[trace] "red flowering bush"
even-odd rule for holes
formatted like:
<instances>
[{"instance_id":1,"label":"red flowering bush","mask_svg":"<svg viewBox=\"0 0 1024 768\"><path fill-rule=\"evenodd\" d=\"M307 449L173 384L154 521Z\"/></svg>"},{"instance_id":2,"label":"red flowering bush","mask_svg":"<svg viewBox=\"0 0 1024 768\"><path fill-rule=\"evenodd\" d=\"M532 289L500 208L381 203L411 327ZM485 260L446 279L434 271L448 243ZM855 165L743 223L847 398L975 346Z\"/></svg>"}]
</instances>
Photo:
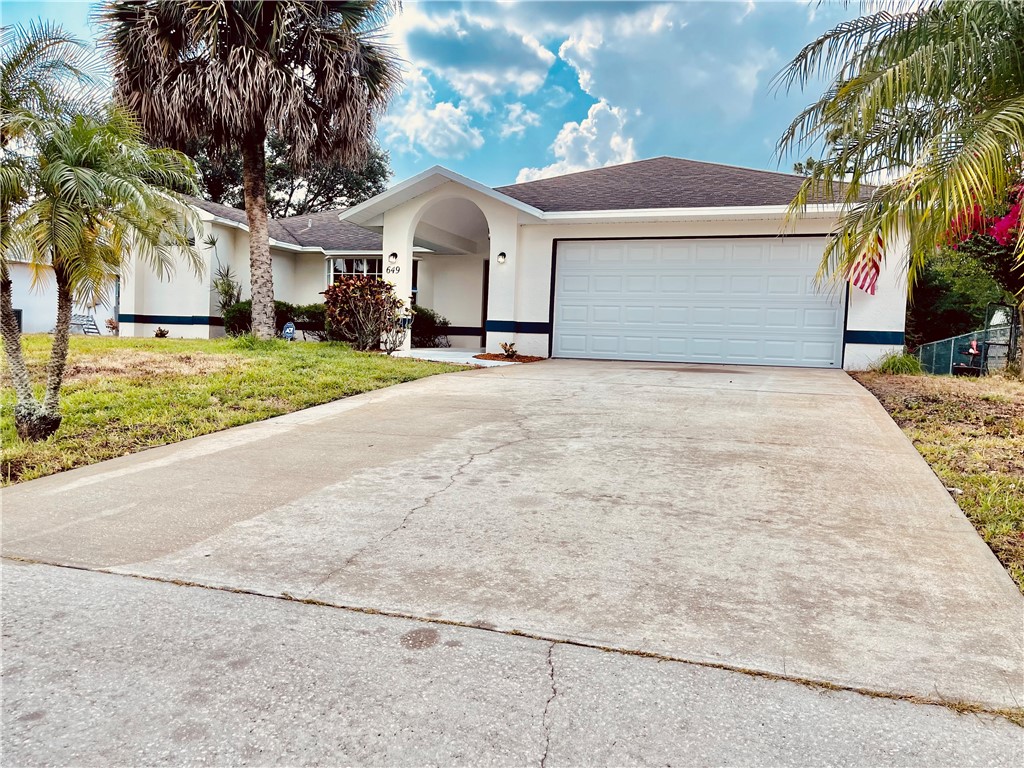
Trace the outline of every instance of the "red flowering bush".
<instances>
[{"instance_id":1,"label":"red flowering bush","mask_svg":"<svg viewBox=\"0 0 1024 768\"><path fill-rule=\"evenodd\" d=\"M381 348L382 339L392 339L398 330L404 327L404 304L395 294L392 284L378 278L364 275L344 276L324 291L327 318L332 332L360 350L376 350ZM394 351L395 345L388 343L388 352Z\"/></svg>"},{"instance_id":2,"label":"red flowering bush","mask_svg":"<svg viewBox=\"0 0 1024 768\"><path fill-rule=\"evenodd\" d=\"M1024 185L1012 192L1008 210L995 215L989 215L978 205L956 217L952 223L949 234L949 241L954 249L960 244L976 235L986 235L993 238L1000 246L1008 246L1015 242L1018 236L1021 219L1021 208L1024 201Z\"/></svg>"}]
</instances>

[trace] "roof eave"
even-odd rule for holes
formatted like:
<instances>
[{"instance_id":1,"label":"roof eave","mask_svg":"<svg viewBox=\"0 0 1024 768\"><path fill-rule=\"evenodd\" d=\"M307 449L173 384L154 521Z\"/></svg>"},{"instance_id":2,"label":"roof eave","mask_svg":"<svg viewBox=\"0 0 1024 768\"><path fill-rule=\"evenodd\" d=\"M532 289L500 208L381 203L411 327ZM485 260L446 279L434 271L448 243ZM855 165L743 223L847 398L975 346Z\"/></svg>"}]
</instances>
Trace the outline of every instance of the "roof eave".
<instances>
[{"instance_id":1,"label":"roof eave","mask_svg":"<svg viewBox=\"0 0 1024 768\"><path fill-rule=\"evenodd\" d=\"M487 197L515 209L529 220L541 221L545 214L540 210L442 166L436 165L392 187L380 194L339 214L339 220L370 228L382 227L382 219L384 212L449 182L456 183Z\"/></svg>"},{"instance_id":2,"label":"roof eave","mask_svg":"<svg viewBox=\"0 0 1024 768\"><path fill-rule=\"evenodd\" d=\"M553 211L544 213L542 218L545 223L607 223L647 221L683 221L784 220L789 212L789 206L783 205L766 206L734 206L686 208L618 209L591 211ZM835 221L842 209L842 205L810 205L806 210L798 214L797 219Z\"/></svg>"}]
</instances>

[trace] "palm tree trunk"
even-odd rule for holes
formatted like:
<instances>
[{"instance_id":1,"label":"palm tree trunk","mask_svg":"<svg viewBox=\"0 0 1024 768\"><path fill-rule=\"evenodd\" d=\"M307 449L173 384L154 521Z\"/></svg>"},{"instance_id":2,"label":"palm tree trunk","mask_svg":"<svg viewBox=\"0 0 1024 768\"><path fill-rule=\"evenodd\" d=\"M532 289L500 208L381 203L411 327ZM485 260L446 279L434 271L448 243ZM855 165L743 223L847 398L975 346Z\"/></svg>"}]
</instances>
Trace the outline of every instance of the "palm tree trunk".
<instances>
[{"instance_id":1,"label":"palm tree trunk","mask_svg":"<svg viewBox=\"0 0 1024 768\"><path fill-rule=\"evenodd\" d=\"M56 431L61 421L59 397L68 354L73 297L64 270L54 267L57 286L57 316L47 373L46 389L43 404L44 413L52 425L51 434Z\"/></svg>"},{"instance_id":2,"label":"palm tree trunk","mask_svg":"<svg viewBox=\"0 0 1024 768\"><path fill-rule=\"evenodd\" d=\"M34 396L28 371L24 360L20 336L11 296L12 283L7 263L0 266L0 327L2 327L3 344L16 394L17 400L14 410L14 420L17 433L22 440L42 440L53 434L60 427L61 419L58 411L55 415L47 412L45 405L38 402ZM70 324L70 304L67 320Z\"/></svg>"},{"instance_id":3,"label":"palm tree trunk","mask_svg":"<svg viewBox=\"0 0 1024 768\"><path fill-rule=\"evenodd\" d=\"M13 306L12 293L12 281L8 265L5 261L0 266L0 328L2 328L3 344L13 385L19 404L35 401L28 370L24 360L19 328Z\"/></svg>"},{"instance_id":4,"label":"palm tree trunk","mask_svg":"<svg viewBox=\"0 0 1024 768\"><path fill-rule=\"evenodd\" d=\"M276 336L272 263L269 244L268 216L266 198L266 173L264 140L261 135L251 135L242 142L243 180L244 201L249 227L250 272L252 305L252 331L259 339L270 339Z\"/></svg>"}]
</instances>

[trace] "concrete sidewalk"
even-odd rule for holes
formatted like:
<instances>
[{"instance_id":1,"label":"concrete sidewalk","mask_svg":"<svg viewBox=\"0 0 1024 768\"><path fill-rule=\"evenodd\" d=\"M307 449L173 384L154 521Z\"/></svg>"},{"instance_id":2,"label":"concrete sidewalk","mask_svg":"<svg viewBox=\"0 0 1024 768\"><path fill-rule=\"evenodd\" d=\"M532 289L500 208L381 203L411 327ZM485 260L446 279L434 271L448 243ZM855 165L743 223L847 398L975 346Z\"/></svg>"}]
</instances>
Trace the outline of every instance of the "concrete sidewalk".
<instances>
[{"instance_id":1,"label":"concrete sidewalk","mask_svg":"<svg viewBox=\"0 0 1024 768\"><path fill-rule=\"evenodd\" d=\"M8 556L405 615L429 622L480 626L490 638L530 634L544 647L562 642L611 649L623 665L622 680L693 665L656 664L632 654L645 654L898 696L965 702L993 709L1019 707L1024 699L1024 599L929 469L872 396L840 371L553 361L430 378L4 490L3 553ZM608 762L661 761L634 742L670 725L639 709L635 718L607 696L630 757L609 752ZM591 700L579 716L603 742L599 705ZM952 734L1003 727L973 717L957 719ZM757 679L783 708L794 684ZM893 702L845 693L836 699L893 708ZM915 704L889 710L913 729ZM4 609L5 633L27 619ZM745 685L756 679L743 673L714 671ZM194 589L184 600L204 600L208 591ZM138 674L134 659L126 659L125 674ZM679 726L694 714L667 715ZM243 629L224 642L246 643ZM294 604L289 610L333 610Z\"/></svg>"},{"instance_id":2,"label":"concrete sidewalk","mask_svg":"<svg viewBox=\"0 0 1024 768\"><path fill-rule=\"evenodd\" d=\"M4 564L3 752L5 765L297 765L326 764L453 765L773 765L970 766L1019 765L1024 758L1020 727L984 716L961 716L943 708L812 689L796 684L464 628L356 613L297 603L44 566Z\"/></svg>"}]
</instances>

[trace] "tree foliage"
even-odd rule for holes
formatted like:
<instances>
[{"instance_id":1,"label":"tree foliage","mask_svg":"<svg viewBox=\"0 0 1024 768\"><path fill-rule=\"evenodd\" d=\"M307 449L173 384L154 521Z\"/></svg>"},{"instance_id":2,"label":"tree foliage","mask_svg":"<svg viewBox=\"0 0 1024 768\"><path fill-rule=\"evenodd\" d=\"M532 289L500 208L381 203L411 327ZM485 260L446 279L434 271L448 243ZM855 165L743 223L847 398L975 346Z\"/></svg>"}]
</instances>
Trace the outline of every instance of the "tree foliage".
<instances>
[{"instance_id":1,"label":"tree foliage","mask_svg":"<svg viewBox=\"0 0 1024 768\"><path fill-rule=\"evenodd\" d=\"M384 191L391 174L388 154L376 146L372 148L364 166L351 168L336 161L321 164L301 170L290 160L285 141L273 134L267 141L266 193L268 214L275 219L353 206ZM220 157L209 152L203 141L184 150L195 160L200 173L205 198L213 202L244 208L244 199L241 160L238 155Z\"/></svg>"},{"instance_id":2,"label":"tree foliage","mask_svg":"<svg viewBox=\"0 0 1024 768\"><path fill-rule=\"evenodd\" d=\"M979 243L970 248L944 248L924 266L919 275L907 313L906 324L906 342L908 347L913 348L929 342L978 330L984 325L989 304L1011 302L1013 296L992 274L997 271L999 261L988 254L974 254L973 249L982 247Z\"/></svg>"},{"instance_id":3,"label":"tree foliage","mask_svg":"<svg viewBox=\"0 0 1024 768\"><path fill-rule=\"evenodd\" d=\"M357 168L365 161L373 141L375 117L383 110L400 78L394 52L382 43L381 30L394 8L387 0L281 0L277 2L213 0L109 0L99 15L115 80L117 99L139 114L147 134L166 146L185 148L189 142L208 141L207 150L220 159L240 156L249 233L253 332L262 339L274 337L273 281L268 232L266 141L271 134L286 139L285 155L298 172L330 161Z\"/></svg>"},{"instance_id":4,"label":"tree foliage","mask_svg":"<svg viewBox=\"0 0 1024 768\"><path fill-rule=\"evenodd\" d=\"M988 211L1006 203L1020 179L1024 126L1024 4L1016 0L891 1L865 4L867 14L842 23L807 45L777 78L777 88L804 87L821 77L830 83L821 97L796 117L781 138L777 147L781 155L822 140L826 148L790 207L793 215L820 198L836 200L842 205L838 237L829 241L819 274L843 280L857 260L871 257L879 247L905 236L910 246L906 266L911 285L939 247L950 242L951 229L978 206ZM1024 236L1017 231L1012 245L1015 260L1024 257ZM888 180L872 188L869 181L880 177Z\"/></svg>"},{"instance_id":5,"label":"tree foliage","mask_svg":"<svg viewBox=\"0 0 1024 768\"><path fill-rule=\"evenodd\" d=\"M26 204L13 209L6 256L52 271L57 291L57 315L44 399L40 405L34 398L30 387L27 393L20 391L14 417L21 436L39 440L56 431L60 423L59 395L67 356L72 306L75 301L98 302L132 256L148 262L160 277L172 270L175 258L183 255L198 273L200 269L199 255L190 239L191 210L176 192L195 193L195 169L186 156L172 150L154 149L143 142L139 126L132 116L115 107L98 116L78 115L67 121L58 120L41 123L35 128L33 168Z\"/></svg>"}]
</instances>

